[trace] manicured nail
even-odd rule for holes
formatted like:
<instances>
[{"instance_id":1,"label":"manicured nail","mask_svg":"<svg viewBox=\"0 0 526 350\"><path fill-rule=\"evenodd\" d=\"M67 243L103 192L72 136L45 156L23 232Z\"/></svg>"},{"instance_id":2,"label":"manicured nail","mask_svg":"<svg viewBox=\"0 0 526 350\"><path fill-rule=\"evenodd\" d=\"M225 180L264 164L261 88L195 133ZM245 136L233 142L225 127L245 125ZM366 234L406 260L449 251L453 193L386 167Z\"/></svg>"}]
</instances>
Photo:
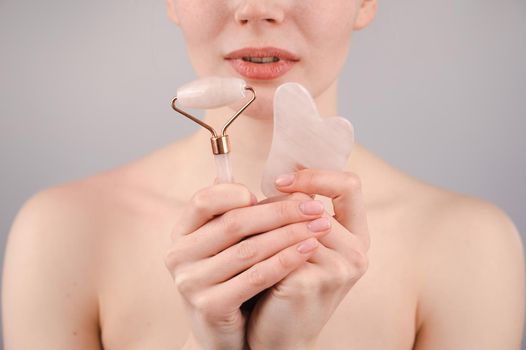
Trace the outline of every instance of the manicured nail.
<instances>
[{"instance_id":1,"label":"manicured nail","mask_svg":"<svg viewBox=\"0 0 526 350\"><path fill-rule=\"evenodd\" d=\"M295 175L293 174L283 174L276 178L275 183L278 186L287 186L291 184L294 180Z\"/></svg>"},{"instance_id":2,"label":"manicured nail","mask_svg":"<svg viewBox=\"0 0 526 350\"><path fill-rule=\"evenodd\" d=\"M301 211L305 214L310 215L314 215L323 213L324 209L322 202L315 200L311 200L307 201L304 201L299 204L299 207Z\"/></svg>"},{"instance_id":3,"label":"manicured nail","mask_svg":"<svg viewBox=\"0 0 526 350\"><path fill-rule=\"evenodd\" d=\"M299 244L297 247L298 252L302 253L303 254L311 252L319 246L319 243L317 239L313 238L309 238L309 239Z\"/></svg>"},{"instance_id":4,"label":"manicured nail","mask_svg":"<svg viewBox=\"0 0 526 350\"><path fill-rule=\"evenodd\" d=\"M325 217L324 217L314 220L307 224L308 229L311 231L315 232L319 232L324 231L330 228L330 222L329 218Z\"/></svg>"}]
</instances>

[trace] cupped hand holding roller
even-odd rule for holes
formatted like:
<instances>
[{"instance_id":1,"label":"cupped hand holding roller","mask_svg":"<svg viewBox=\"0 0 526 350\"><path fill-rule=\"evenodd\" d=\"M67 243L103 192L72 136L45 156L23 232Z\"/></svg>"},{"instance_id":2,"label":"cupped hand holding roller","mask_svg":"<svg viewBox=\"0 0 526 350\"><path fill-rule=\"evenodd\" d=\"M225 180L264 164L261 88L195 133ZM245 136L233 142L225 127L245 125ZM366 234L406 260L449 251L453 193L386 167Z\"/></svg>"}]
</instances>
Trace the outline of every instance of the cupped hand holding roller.
<instances>
[{"instance_id":1,"label":"cupped hand holding roller","mask_svg":"<svg viewBox=\"0 0 526 350\"><path fill-rule=\"evenodd\" d=\"M165 260L186 303L192 324L192 340L200 346L236 349L248 345L252 348L270 348L302 345L308 347L314 346L321 330L343 297L365 271L367 264L368 232L359 189L352 174L340 172L347 160L353 144L353 129L351 123L340 117L321 118L308 92L298 84L286 84L278 88L275 97L275 122L273 140L262 181L262 190L269 198L256 205L256 198L241 184L223 184L218 180L214 185L198 191L184 210L172 235L173 244ZM330 218L320 201L314 201L306 194L319 194L333 198L336 215ZM298 169L291 184L275 187L274 181L280 173L293 172ZM184 100L195 95L203 95L203 87L198 84L177 93ZM246 312L241 306L250 300L255 302L254 307ZM291 319L303 321L290 323ZM259 294L263 297L254 299Z\"/></svg>"}]
</instances>

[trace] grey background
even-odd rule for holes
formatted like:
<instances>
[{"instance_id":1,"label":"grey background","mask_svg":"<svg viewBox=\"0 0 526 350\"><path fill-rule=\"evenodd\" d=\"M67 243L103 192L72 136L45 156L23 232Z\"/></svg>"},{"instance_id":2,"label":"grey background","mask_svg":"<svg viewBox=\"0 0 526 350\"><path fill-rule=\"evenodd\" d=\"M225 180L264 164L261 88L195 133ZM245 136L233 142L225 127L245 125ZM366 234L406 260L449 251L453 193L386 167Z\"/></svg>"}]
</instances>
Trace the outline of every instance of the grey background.
<instances>
[{"instance_id":1,"label":"grey background","mask_svg":"<svg viewBox=\"0 0 526 350\"><path fill-rule=\"evenodd\" d=\"M25 200L39 190L126 163L195 130L191 123L182 123L169 108L169 101L179 84L194 79L179 30L166 18L163 1L54 0L38 1L0 0L0 243L2 260L6 236L15 214ZM524 236L526 229L524 202L526 198L525 132L526 102L526 0L397 0L380 2L378 15L372 26L354 35L350 57L341 78L340 112L354 123L358 141L397 167L425 181L460 192L475 195L494 202L510 215Z\"/></svg>"}]
</instances>

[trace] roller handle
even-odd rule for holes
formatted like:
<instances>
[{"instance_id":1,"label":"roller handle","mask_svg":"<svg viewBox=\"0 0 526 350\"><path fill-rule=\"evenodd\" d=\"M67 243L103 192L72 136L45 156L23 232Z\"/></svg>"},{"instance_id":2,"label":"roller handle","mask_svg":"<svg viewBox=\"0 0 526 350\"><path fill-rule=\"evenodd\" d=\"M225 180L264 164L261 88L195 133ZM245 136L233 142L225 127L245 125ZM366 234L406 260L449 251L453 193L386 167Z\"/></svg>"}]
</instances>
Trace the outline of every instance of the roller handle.
<instances>
[{"instance_id":1,"label":"roller handle","mask_svg":"<svg viewBox=\"0 0 526 350\"><path fill-rule=\"evenodd\" d=\"M231 183L235 180L233 180L231 164L229 153L221 154L214 155L216 166L217 172L217 176L216 183Z\"/></svg>"}]
</instances>

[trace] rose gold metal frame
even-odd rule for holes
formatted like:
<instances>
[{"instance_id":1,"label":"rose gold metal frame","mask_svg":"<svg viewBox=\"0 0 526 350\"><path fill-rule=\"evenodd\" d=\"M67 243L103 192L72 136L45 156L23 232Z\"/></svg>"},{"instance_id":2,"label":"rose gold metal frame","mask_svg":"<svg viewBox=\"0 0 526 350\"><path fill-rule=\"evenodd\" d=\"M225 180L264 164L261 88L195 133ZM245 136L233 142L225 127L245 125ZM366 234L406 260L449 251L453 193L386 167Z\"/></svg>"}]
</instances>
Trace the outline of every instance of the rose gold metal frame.
<instances>
[{"instance_id":1,"label":"rose gold metal frame","mask_svg":"<svg viewBox=\"0 0 526 350\"><path fill-rule=\"evenodd\" d=\"M239 111L237 111L223 127L220 134L218 135L214 128L200 120L200 119L182 110L176 106L177 97L173 98L171 103L171 107L176 111L200 125L210 131L212 135L211 139L212 149L214 154L225 154L230 152L230 145L228 135L225 134L226 130L239 115L256 99L256 94L254 89L250 87L245 87L245 89L251 92L253 96Z\"/></svg>"}]
</instances>

